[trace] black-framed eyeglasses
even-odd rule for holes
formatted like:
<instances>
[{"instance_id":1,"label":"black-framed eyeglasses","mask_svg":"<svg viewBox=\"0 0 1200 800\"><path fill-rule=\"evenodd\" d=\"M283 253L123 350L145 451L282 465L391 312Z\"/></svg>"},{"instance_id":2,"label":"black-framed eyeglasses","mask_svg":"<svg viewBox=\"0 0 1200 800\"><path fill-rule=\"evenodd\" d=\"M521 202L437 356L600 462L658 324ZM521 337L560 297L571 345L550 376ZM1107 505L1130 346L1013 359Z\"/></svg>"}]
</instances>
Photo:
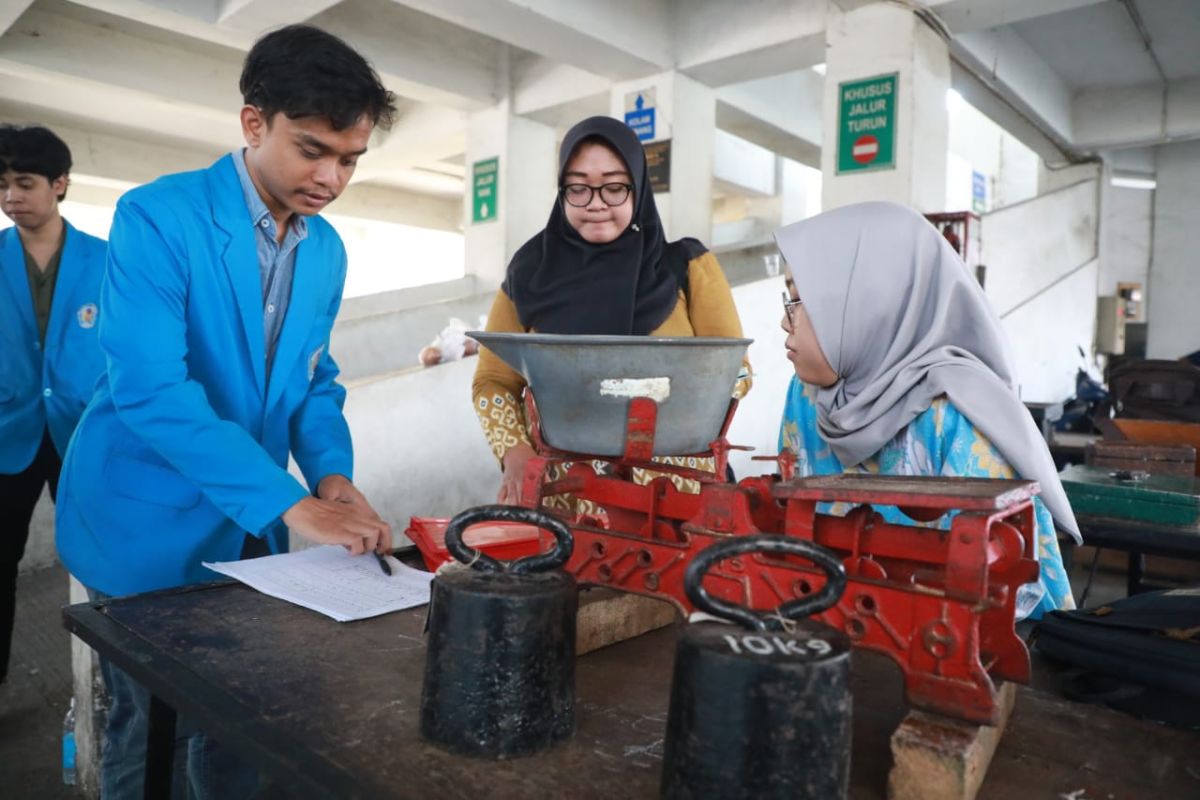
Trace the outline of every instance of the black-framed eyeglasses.
<instances>
[{"instance_id":1,"label":"black-framed eyeglasses","mask_svg":"<svg viewBox=\"0 0 1200 800\"><path fill-rule=\"evenodd\" d=\"M785 311L786 318L791 321L793 317L793 312L796 307L802 305L803 303L801 299L793 299L788 291L784 290L782 293L783 306Z\"/></svg>"},{"instance_id":2,"label":"black-framed eyeglasses","mask_svg":"<svg viewBox=\"0 0 1200 800\"><path fill-rule=\"evenodd\" d=\"M566 202L575 207L586 207L591 203L598 190L601 199L607 206L620 206L627 200L634 188L633 184L616 182L595 186L579 183L565 184L560 188L560 192Z\"/></svg>"}]
</instances>

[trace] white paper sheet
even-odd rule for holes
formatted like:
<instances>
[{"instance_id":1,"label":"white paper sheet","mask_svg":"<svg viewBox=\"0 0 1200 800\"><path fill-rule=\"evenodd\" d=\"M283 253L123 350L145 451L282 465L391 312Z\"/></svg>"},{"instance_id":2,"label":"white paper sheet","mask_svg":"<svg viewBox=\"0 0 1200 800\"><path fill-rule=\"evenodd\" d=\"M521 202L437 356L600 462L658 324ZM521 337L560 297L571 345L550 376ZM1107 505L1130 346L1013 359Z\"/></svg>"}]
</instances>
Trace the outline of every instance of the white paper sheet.
<instances>
[{"instance_id":1,"label":"white paper sheet","mask_svg":"<svg viewBox=\"0 0 1200 800\"><path fill-rule=\"evenodd\" d=\"M391 557L387 559L393 575L385 575L373 554L354 556L341 546L325 545L289 553L231 562L204 563L207 568L236 579L263 593L310 609L342 622L363 619L428 603L432 574L411 568Z\"/></svg>"}]
</instances>

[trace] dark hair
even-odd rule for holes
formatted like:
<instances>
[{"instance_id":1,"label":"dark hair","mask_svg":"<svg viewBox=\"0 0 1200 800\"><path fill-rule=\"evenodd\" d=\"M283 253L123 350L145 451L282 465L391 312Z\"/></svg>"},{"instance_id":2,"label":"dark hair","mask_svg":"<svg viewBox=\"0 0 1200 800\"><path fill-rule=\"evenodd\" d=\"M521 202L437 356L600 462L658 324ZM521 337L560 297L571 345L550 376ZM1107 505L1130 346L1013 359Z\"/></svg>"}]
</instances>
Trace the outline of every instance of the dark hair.
<instances>
[{"instance_id":1,"label":"dark hair","mask_svg":"<svg viewBox=\"0 0 1200 800\"><path fill-rule=\"evenodd\" d=\"M253 45L245 60L239 84L245 103L259 108L269 120L279 111L292 119L310 116L326 116L335 130L347 129L365 114L380 128L389 129L395 113L394 95L384 87L377 73L361 55L338 37L308 25L291 25L266 34Z\"/></svg>"},{"instance_id":2,"label":"dark hair","mask_svg":"<svg viewBox=\"0 0 1200 800\"><path fill-rule=\"evenodd\" d=\"M47 128L39 126L29 126L1 125L0 130L0 173L11 171L41 175L51 182L69 173L72 165L71 153L65 142ZM66 190L57 197L59 201L65 200Z\"/></svg>"}]
</instances>

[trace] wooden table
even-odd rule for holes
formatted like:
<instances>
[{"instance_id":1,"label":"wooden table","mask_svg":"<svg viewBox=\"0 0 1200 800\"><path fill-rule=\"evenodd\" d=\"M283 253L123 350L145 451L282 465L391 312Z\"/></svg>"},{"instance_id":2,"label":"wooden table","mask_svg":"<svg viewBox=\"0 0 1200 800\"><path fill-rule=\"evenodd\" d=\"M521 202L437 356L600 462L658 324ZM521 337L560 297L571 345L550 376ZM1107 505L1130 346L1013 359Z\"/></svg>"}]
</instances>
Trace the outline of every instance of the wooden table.
<instances>
[{"instance_id":1,"label":"wooden table","mask_svg":"<svg viewBox=\"0 0 1200 800\"><path fill-rule=\"evenodd\" d=\"M148 770L152 781L169 781L170 739L175 709L256 765L291 796L351 798L657 798L676 625L582 656L577 665L577 731L572 740L536 757L500 762L469 760L447 754L417 738L417 717L424 664L423 608L354 623L338 623L236 584L225 583L67 607L63 613L66 627L147 686L157 700L149 759L166 755ZM1072 704L1022 686L1014 713L979 797L1018 800L1173 798L1200 798L1200 735L1140 722L1115 712ZM851 798L883 798L890 764L889 737L903 715L899 672L882 657L855 653L853 680L855 719Z\"/></svg>"},{"instance_id":2,"label":"wooden table","mask_svg":"<svg viewBox=\"0 0 1200 800\"><path fill-rule=\"evenodd\" d=\"M1158 588L1144 584L1145 555L1155 555L1200 562L1200 527L1185 527L1165 525L1093 515L1077 514L1076 518L1085 544L1100 549L1117 549L1128 553L1127 584L1127 595L1131 596L1138 593Z\"/></svg>"}]
</instances>

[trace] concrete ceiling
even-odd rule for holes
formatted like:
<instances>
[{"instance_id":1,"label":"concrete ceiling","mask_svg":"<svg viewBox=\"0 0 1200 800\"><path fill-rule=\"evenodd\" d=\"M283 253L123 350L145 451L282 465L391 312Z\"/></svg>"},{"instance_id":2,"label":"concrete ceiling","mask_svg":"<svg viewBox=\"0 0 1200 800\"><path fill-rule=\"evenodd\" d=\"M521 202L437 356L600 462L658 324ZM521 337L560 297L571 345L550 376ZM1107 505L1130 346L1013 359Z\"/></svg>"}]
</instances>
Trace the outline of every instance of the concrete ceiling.
<instances>
[{"instance_id":1,"label":"concrete ceiling","mask_svg":"<svg viewBox=\"0 0 1200 800\"><path fill-rule=\"evenodd\" d=\"M606 113L611 84L673 68L717 90L719 128L806 163L814 163L820 147L822 76L810 68L823 60L827 0L609 0L601 4L588 0L0 0L0 120L37 120L63 126L102 156L90 160L98 179L137 182L152 174L186 168L239 145L237 78L244 53L263 30L307 20L345 38L368 56L401 102L399 121L363 160L355 181L388 208L411 209L413 197L453 204L462 196L467 115L508 99L513 112L561 128L587 113ZM963 94L1014 132L1075 154L1200 136L1200 0L923 0L921 4L949 31L956 70L978 95ZM1143 21L1152 48L1148 52L1129 8ZM117 157L123 141L134 157ZM838 0L841 6L872 0Z\"/></svg>"},{"instance_id":2,"label":"concrete ceiling","mask_svg":"<svg viewBox=\"0 0 1200 800\"><path fill-rule=\"evenodd\" d=\"M1112 1L1022 22L1011 26L1073 91L1103 87L1125 87L1160 81L1160 76L1154 62L1156 55L1169 81L1200 77L1200 0L1141 0L1133 5L1142 18L1151 40L1151 51L1146 49L1125 3Z\"/></svg>"},{"instance_id":3,"label":"concrete ceiling","mask_svg":"<svg viewBox=\"0 0 1200 800\"><path fill-rule=\"evenodd\" d=\"M958 70L956 88L1007 127L1030 130L1030 145L1049 158L1044 143L1072 157L1116 149L1148 146L1200 136L1200 0L1042 0L1045 13L978 30L956 31L950 47ZM979 97L981 87L994 96ZM1017 6L1034 0L1010 0Z\"/></svg>"}]
</instances>

